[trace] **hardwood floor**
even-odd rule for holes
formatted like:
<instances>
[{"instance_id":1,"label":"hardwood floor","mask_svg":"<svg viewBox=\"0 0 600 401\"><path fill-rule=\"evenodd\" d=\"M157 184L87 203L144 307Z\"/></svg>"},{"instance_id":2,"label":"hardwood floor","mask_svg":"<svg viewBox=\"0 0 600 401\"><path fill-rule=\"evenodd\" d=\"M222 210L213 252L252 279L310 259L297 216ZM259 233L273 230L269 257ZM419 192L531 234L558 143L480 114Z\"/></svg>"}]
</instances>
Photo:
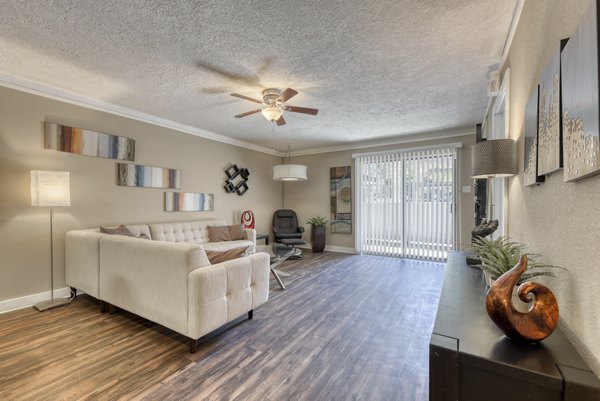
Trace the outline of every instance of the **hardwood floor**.
<instances>
[{"instance_id":1,"label":"hardwood floor","mask_svg":"<svg viewBox=\"0 0 600 401\"><path fill-rule=\"evenodd\" d=\"M200 343L196 354L189 354L187 340L181 335L124 311L112 315L100 313L98 305L89 297L81 296L72 305L40 313L30 308L0 315L0 400L130 400L258 400L262 401L297 400L365 400L426 401L428 397L428 342L440 293L443 275L443 264L380 257L307 252L304 260L285 262L280 269L293 274L284 280L288 289L283 292L272 279L269 302L254 311L254 320L240 319L219 332L211 334Z\"/></svg>"}]
</instances>

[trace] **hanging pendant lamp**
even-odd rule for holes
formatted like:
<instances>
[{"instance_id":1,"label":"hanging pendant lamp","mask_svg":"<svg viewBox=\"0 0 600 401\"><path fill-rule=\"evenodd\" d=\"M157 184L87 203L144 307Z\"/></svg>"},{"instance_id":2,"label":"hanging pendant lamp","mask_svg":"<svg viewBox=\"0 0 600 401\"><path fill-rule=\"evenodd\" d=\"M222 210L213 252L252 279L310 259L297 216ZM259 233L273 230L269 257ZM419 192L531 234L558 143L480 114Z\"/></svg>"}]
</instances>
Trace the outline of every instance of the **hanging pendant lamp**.
<instances>
[{"instance_id":1,"label":"hanging pendant lamp","mask_svg":"<svg viewBox=\"0 0 600 401\"><path fill-rule=\"evenodd\" d=\"M291 164L290 147L288 144L287 156L288 154L288 164L284 164L278 165L273 166L273 181L300 181L307 180L307 166L295 164Z\"/></svg>"}]
</instances>

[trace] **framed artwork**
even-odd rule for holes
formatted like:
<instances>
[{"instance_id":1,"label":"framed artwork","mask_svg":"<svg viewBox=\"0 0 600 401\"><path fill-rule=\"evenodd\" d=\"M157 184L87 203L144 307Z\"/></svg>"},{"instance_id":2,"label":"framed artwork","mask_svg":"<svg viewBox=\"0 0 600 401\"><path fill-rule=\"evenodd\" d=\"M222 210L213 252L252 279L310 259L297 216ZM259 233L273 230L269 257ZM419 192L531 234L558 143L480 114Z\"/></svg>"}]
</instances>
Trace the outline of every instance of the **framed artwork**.
<instances>
[{"instance_id":1,"label":"framed artwork","mask_svg":"<svg viewBox=\"0 0 600 401\"><path fill-rule=\"evenodd\" d=\"M538 136L538 150L537 155L538 175L544 175L549 174L558 170L563 167L562 142L561 82L561 60L560 62L561 49L567 41L561 41L561 43L555 50L552 55L551 60L542 74L539 86Z\"/></svg>"},{"instance_id":2,"label":"framed artwork","mask_svg":"<svg viewBox=\"0 0 600 401\"><path fill-rule=\"evenodd\" d=\"M342 167L336 167L330 168L330 185L331 233L352 234L352 209L351 172L351 166L346 166Z\"/></svg>"},{"instance_id":3,"label":"framed artwork","mask_svg":"<svg viewBox=\"0 0 600 401\"><path fill-rule=\"evenodd\" d=\"M536 85L526 106L525 114L524 155L524 185L527 186L535 185L544 181L544 176L538 174L538 133L539 85Z\"/></svg>"},{"instance_id":4,"label":"framed artwork","mask_svg":"<svg viewBox=\"0 0 600 401\"><path fill-rule=\"evenodd\" d=\"M562 110L564 143L563 141L564 157L564 181L574 181L599 173L599 113L598 24L597 16L598 8L597 0L593 0L588 11L584 15L575 32L564 48L561 55L562 79Z\"/></svg>"},{"instance_id":5,"label":"framed artwork","mask_svg":"<svg viewBox=\"0 0 600 401\"><path fill-rule=\"evenodd\" d=\"M54 123L45 122L44 136L45 148L65 152L103 158L131 161L135 160L135 140L129 138L73 127L66 126Z\"/></svg>"},{"instance_id":6,"label":"framed artwork","mask_svg":"<svg viewBox=\"0 0 600 401\"><path fill-rule=\"evenodd\" d=\"M117 184L123 186L157 188L162 188L179 189L181 180L181 170L125 163L117 163Z\"/></svg>"},{"instance_id":7,"label":"framed artwork","mask_svg":"<svg viewBox=\"0 0 600 401\"><path fill-rule=\"evenodd\" d=\"M165 192L165 212L186 212L209 211L214 211L214 194L200 193L176 192Z\"/></svg>"}]
</instances>

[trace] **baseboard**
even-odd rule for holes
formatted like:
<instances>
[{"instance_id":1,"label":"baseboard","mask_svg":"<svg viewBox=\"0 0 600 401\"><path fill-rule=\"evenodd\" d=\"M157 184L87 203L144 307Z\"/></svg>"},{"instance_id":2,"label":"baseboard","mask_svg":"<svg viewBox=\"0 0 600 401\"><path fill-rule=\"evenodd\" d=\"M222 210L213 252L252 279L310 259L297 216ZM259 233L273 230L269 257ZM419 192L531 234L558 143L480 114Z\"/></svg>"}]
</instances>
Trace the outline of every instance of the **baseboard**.
<instances>
[{"instance_id":1,"label":"baseboard","mask_svg":"<svg viewBox=\"0 0 600 401\"><path fill-rule=\"evenodd\" d=\"M5 300L0 302L0 313L3 313L23 308L30 307L35 304L44 301L49 300L51 297L50 291L46 291L46 292L29 295L22 297ZM54 292L54 298L65 298L70 296L70 287L63 287L65 288L55 289Z\"/></svg>"},{"instance_id":2,"label":"baseboard","mask_svg":"<svg viewBox=\"0 0 600 401\"><path fill-rule=\"evenodd\" d=\"M326 245L325 248L326 251L336 252L340 253L344 253L357 254L355 248L338 246L332 246Z\"/></svg>"}]
</instances>

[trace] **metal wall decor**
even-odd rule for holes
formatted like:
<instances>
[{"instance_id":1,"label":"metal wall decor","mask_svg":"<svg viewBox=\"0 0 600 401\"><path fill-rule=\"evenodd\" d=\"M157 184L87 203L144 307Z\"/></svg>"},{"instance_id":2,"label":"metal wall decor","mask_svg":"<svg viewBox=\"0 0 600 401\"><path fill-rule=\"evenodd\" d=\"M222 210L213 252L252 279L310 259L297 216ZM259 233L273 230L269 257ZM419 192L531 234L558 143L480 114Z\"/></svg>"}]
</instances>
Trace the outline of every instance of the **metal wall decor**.
<instances>
[{"instance_id":1,"label":"metal wall decor","mask_svg":"<svg viewBox=\"0 0 600 401\"><path fill-rule=\"evenodd\" d=\"M125 163L117 163L117 184L123 186L138 187L161 188L179 189L181 180L181 170Z\"/></svg>"},{"instance_id":2,"label":"metal wall decor","mask_svg":"<svg viewBox=\"0 0 600 401\"><path fill-rule=\"evenodd\" d=\"M562 142L561 93L561 69L560 56L562 47L567 43L565 39L555 50L550 61L542 75L539 86L539 93L538 134L538 175L544 175L549 174L558 170L563 167Z\"/></svg>"},{"instance_id":3,"label":"metal wall decor","mask_svg":"<svg viewBox=\"0 0 600 401\"><path fill-rule=\"evenodd\" d=\"M331 220L331 233L352 234L352 211L351 170L351 166L345 166L343 167L336 167L330 168L330 198Z\"/></svg>"},{"instance_id":4,"label":"metal wall decor","mask_svg":"<svg viewBox=\"0 0 600 401\"><path fill-rule=\"evenodd\" d=\"M525 115L525 132L524 137L525 141L524 152L524 185L527 186L535 185L544 181L544 176L538 173L538 113L539 109L538 105L539 101L539 85L536 85L526 106Z\"/></svg>"},{"instance_id":5,"label":"metal wall decor","mask_svg":"<svg viewBox=\"0 0 600 401\"><path fill-rule=\"evenodd\" d=\"M173 192L165 192L165 212L182 212L205 211L214 211L214 195L206 193Z\"/></svg>"},{"instance_id":6,"label":"metal wall decor","mask_svg":"<svg viewBox=\"0 0 600 401\"><path fill-rule=\"evenodd\" d=\"M132 161L135 159L135 139L97 132L80 128L65 126L54 123L46 122L44 136L45 148L66 152L96 157Z\"/></svg>"},{"instance_id":7,"label":"metal wall decor","mask_svg":"<svg viewBox=\"0 0 600 401\"><path fill-rule=\"evenodd\" d=\"M224 187L227 193L231 193L235 192L240 196L244 195L249 189L247 183L250 174L247 168L238 168L238 166L234 164L225 170L226 176L226 183Z\"/></svg>"},{"instance_id":8,"label":"metal wall decor","mask_svg":"<svg viewBox=\"0 0 600 401\"><path fill-rule=\"evenodd\" d=\"M583 16L575 32L563 50L561 56L562 78L562 95L564 150L564 181L570 181L578 180L596 174L600 172L599 145L599 111L598 26L597 15L598 7L597 0L593 0L588 10Z\"/></svg>"}]
</instances>

